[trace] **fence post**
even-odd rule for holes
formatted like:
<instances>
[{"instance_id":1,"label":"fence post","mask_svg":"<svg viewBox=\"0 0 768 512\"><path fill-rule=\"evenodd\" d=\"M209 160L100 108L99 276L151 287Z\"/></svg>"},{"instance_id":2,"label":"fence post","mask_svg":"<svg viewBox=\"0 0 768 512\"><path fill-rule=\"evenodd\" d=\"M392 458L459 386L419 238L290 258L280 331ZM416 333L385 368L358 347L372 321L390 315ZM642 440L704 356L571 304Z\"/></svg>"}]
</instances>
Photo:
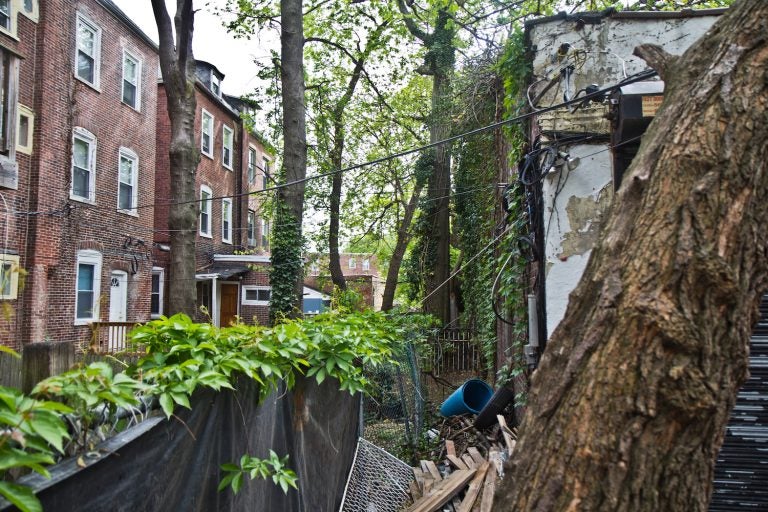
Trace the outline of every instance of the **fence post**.
<instances>
[{"instance_id":1,"label":"fence post","mask_svg":"<svg viewBox=\"0 0 768 512\"><path fill-rule=\"evenodd\" d=\"M74 344L70 342L40 342L25 345L22 354L22 390L26 393L30 392L37 383L46 378L69 370L75 361L75 351Z\"/></svg>"}]
</instances>

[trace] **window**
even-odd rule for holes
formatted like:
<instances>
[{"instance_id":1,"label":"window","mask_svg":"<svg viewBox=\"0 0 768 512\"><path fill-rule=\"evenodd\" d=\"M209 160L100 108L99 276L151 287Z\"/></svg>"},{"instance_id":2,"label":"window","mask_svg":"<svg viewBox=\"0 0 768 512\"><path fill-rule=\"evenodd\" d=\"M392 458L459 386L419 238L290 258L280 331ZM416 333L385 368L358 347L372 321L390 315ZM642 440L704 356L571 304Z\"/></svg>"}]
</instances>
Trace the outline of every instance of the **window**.
<instances>
[{"instance_id":1,"label":"window","mask_svg":"<svg viewBox=\"0 0 768 512\"><path fill-rule=\"evenodd\" d=\"M132 150L125 148L121 148L119 152L118 192L118 208L125 213L137 214L136 209L137 203L138 157Z\"/></svg>"},{"instance_id":2,"label":"window","mask_svg":"<svg viewBox=\"0 0 768 512\"><path fill-rule=\"evenodd\" d=\"M210 87L212 92L217 96L221 96L220 84L220 80L219 79L213 71L214 70L211 70L210 75L211 80L210 81L211 87Z\"/></svg>"},{"instance_id":3,"label":"window","mask_svg":"<svg viewBox=\"0 0 768 512\"><path fill-rule=\"evenodd\" d=\"M249 246L256 246L256 213L252 210L248 210L247 225L247 240Z\"/></svg>"},{"instance_id":4,"label":"window","mask_svg":"<svg viewBox=\"0 0 768 512\"><path fill-rule=\"evenodd\" d=\"M242 287L243 291L242 294L242 305L249 305L268 306L271 298L271 287L267 286L261 286L247 285Z\"/></svg>"},{"instance_id":5,"label":"window","mask_svg":"<svg viewBox=\"0 0 768 512\"><path fill-rule=\"evenodd\" d=\"M201 143L201 152L208 157L213 158L213 129L214 119L212 115L203 109L202 114Z\"/></svg>"},{"instance_id":6,"label":"window","mask_svg":"<svg viewBox=\"0 0 768 512\"><path fill-rule=\"evenodd\" d=\"M9 51L0 46L0 186L14 189L18 189L18 166L16 162L16 142L18 95L18 77L19 59Z\"/></svg>"},{"instance_id":7,"label":"window","mask_svg":"<svg viewBox=\"0 0 768 512\"><path fill-rule=\"evenodd\" d=\"M212 237L211 230L212 190L208 187L204 185L201 187L200 200L201 198L200 207L200 235L210 238Z\"/></svg>"},{"instance_id":8,"label":"window","mask_svg":"<svg viewBox=\"0 0 768 512\"><path fill-rule=\"evenodd\" d=\"M76 285L75 325L82 325L99 319L99 303L98 298L100 290L100 285L102 258L101 253L93 250L82 250L77 252Z\"/></svg>"},{"instance_id":9,"label":"window","mask_svg":"<svg viewBox=\"0 0 768 512\"><path fill-rule=\"evenodd\" d=\"M17 298L18 290L19 264L19 255L0 254L0 300L12 300Z\"/></svg>"},{"instance_id":10,"label":"window","mask_svg":"<svg viewBox=\"0 0 768 512\"><path fill-rule=\"evenodd\" d=\"M123 53L123 68L122 91L122 102L136 110L140 110L140 98L141 94L140 90L141 80L141 60L135 57L125 50Z\"/></svg>"},{"instance_id":11,"label":"window","mask_svg":"<svg viewBox=\"0 0 768 512\"><path fill-rule=\"evenodd\" d=\"M319 274L319 266L317 262L313 262L310 267L311 275L316 276L320 275Z\"/></svg>"},{"instance_id":12,"label":"window","mask_svg":"<svg viewBox=\"0 0 768 512\"><path fill-rule=\"evenodd\" d=\"M222 199L222 241L226 243L232 243L232 200L227 198Z\"/></svg>"},{"instance_id":13,"label":"window","mask_svg":"<svg viewBox=\"0 0 768 512\"><path fill-rule=\"evenodd\" d=\"M11 21L10 0L0 0L0 27L10 32L11 30Z\"/></svg>"},{"instance_id":14,"label":"window","mask_svg":"<svg viewBox=\"0 0 768 512\"><path fill-rule=\"evenodd\" d=\"M34 121L34 113L28 108L22 105L18 105L18 113L17 136L16 149L20 152L26 154L31 154L33 145Z\"/></svg>"},{"instance_id":15,"label":"window","mask_svg":"<svg viewBox=\"0 0 768 512\"><path fill-rule=\"evenodd\" d=\"M264 250L269 250L269 221L265 219L261 219L262 241L262 246Z\"/></svg>"},{"instance_id":16,"label":"window","mask_svg":"<svg viewBox=\"0 0 768 512\"><path fill-rule=\"evenodd\" d=\"M32 0L24 0L24 8L25 12L29 13L33 13L34 11L34 1Z\"/></svg>"},{"instance_id":17,"label":"window","mask_svg":"<svg viewBox=\"0 0 768 512\"><path fill-rule=\"evenodd\" d=\"M100 75L100 55L101 29L89 20L85 18L82 14L78 13L77 18L77 41L76 48L75 71L76 77L97 89L99 88Z\"/></svg>"},{"instance_id":18,"label":"window","mask_svg":"<svg viewBox=\"0 0 768 512\"><path fill-rule=\"evenodd\" d=\"M156 318L162 315L163 311L163 297L164 275L164 269L157 267L152 269L151 280L151 296L150 313L152 318Z\"/></svg>"},{"instance_id":19,"label":"window","mask_svg":"<svg viewBox=\"0 0 768 512\"><path fill-rule=\"evenodd\" d=\"M209 279L205 281L197 281L197 305L200 309L204 309L208 314L212 314L211 307L212 309L212 283Z\"/></svg>"},{"instance_id":20,"label":"window","mask_svg":"<svg viewBox=\"0 0 768 512\"><path fill-rule=\"evenodd\" d=\"M232 169L232 159L233 155L232 151L233 139L233 130L224 124L222 128L223 132L222 157L222 162L225 168Z\"/></svg>"},{"instance_id":21,"label":"window","mask_svg":"<svg viewBox=\"0 0 768 512\"><path fill-rule=\"evenodd\" d=\"M253 184L255 180L256 172L256 151L253 147L249 147L248 152L248 183Z\"/></svg>"},{"instance_id":22,"label":"window","mask_svg":"<svg viewBox=\"0 0 768 512\"><path fill-rule=\"evenodd\" d=\"M351 269L355 269L356 267L356 262L355 258L351 257L350 256L348 263L349 268Z\"/></svg>"},{"instance_id":23,"label":"window","mask_svg":"<svg viewBox=\"0 0 768 512\"><path fill-rule=\"evenodd\" d=\"M368 259L363 259L362 262L362 270L365 271L369 271L370 269L370 260Z\"/></svg>"},{"instance_id":24,"label":"window","mask_svg":"<svg viewBox=\"0 0 768 512\"><path fill-rule=\"evenodd\" d=\"M72 180L70 197L75 200L95 203L95 167L96 139L94 135L82 128L75 127L73 137L72 164Z\"/></svg>"}]
</instances>

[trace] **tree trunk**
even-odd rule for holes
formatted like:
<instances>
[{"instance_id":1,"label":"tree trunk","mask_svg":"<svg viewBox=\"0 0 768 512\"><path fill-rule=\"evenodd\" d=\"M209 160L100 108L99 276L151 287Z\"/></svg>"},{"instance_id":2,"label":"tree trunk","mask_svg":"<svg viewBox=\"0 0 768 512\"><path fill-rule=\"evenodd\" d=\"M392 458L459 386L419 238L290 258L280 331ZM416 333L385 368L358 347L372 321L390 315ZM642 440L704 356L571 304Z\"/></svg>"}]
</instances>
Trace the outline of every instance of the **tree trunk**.
<instances>
[{"instance_id":1,"label":"tree trunk","mask_svg":"<svg viewBox=\"0 0 768 512\"><path fill-rule=\"evenodd\" d=\"M522 511L583 510L670 511L707 510L714 464L738 388L747 376L749 338L760 298L766 287L768 200L768 128L766 124L768 51L768 1L744 0L735 4L706 35L680 58L672 58L648 46L635 50L660 72L666 83L665 100L617 194L608 221L564 318L552 336L532 384L529 407L511 469L497 500L498 510Z\"/></svg>"},{"instance_id":2,"label":"tree trunk","mask_svg":"<svg viewBox=\"0 0 768 512\"><path fill-rule=\"evenodd\" d=\"M408 244L411 239L410 229L413 219L423 187L423 184L417 181L408 203L405 208L403 218L400 223L397 233L397 238L389 264L383 293L381 310L385 311L392 310L396 288L398 284L400 270Z\"/></svg>"},{"instance_id":3,"label":"tree trunk","mask_svg":"<svg viewBox=\"0 0 768 512\"><path fill-rule=\"evenodd\" d=\"M199 151L195 139L195 118L196 108L195 85L195 61L192 50L194 23L194 13L191 0L177 0L177 9L174 19L176 37L174 41L173 28L163 0L152 0L152 6L158 28L160 65L167 101L169 118L171 123L171 136L169 152L170 170L170 195L173 200L169 208L169 222L171 253L169 276L169 314L183 313L194 317L196 296L195 279L196 262L195 248L199 205L196 201L196 171L200 158Z\"/></svg>"},{"instance_id":4,"label":"tree trunk","mask_svg":"<svg viewBox=\"0 0 768 512\"><path fill-rule=\"evenodd\" d=\"M270 304L270 316L273 321L281 315L301 316L303 294L302 225L307 158L303 56L304 37L303 32L302 0L281 0L281 82L282 86L284 151L283 158L283 174L287 186L280 188L277 195L276 225L273 231L272 266L270 273L272 296Z\"/></svg>"}]
</instances>

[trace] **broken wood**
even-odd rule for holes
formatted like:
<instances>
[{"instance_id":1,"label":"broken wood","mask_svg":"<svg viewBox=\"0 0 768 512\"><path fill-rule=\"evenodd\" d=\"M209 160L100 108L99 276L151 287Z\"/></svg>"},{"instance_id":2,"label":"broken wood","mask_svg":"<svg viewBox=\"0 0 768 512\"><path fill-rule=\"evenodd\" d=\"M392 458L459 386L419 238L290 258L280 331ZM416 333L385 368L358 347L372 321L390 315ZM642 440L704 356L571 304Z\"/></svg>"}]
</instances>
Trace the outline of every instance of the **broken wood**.
<instances>
[{"instance_id":1,"label":"broken wood","mask_svg":"<svg viewBox=\"0 0 768 512\"><path fill-rule=\"evenodd\" d=\"M479 451L476 447L469 447L467 450L468 453L472 458L478 466L483 464L486 460Z\"/></svg>"},{"instance_id":2,"label":"broken wood","mask_svg":"<svg viewBox=\"0 0 768 512\"><path fill-rule=\"evenodd\" d=\"M509 453L511 455L514 448L514 441L512 437L512 432L507 425L505 418L501 415L497 415L497 419L500 426L503 437Z\"/></svg>"},{"instance_id":3,"label":"broken wood","mask_svg":"<svg viewBox=\"0 0 768 512\"><path fill-rule=\"evenodd\" d=\"M445 442L446 452L448 456L454 456L455 458L456 454L455 445L453 441L447 438Z\"/></svg>"},{"instance_id":4,"label":"broken wood","mask_svg":"<svg viewBox=\"0 0 768 512\"><path fill-rule=\"evenodd\" d=\"M483 490L483 494L480 508L480 512L491 512L493 508L494 495L495 491L496 475L495 471L488 471L486 477Z\"/></svg>"},{"instance_id":5,"label":"broken wood","mask_svg":"<svg viewBox=\"0 0 768 512\"><path fill-rule=\"evenodd\" d=\"M428 472L432 476L435 481L439 481L442 480L442 476L439 471L434 462L430 461L421 461L422 469L426 466L425 472Z\"/></svg>"},{"instance_id":6,"label":"broken wood","mask_svg":"<svg viewBox=\"0 0 768 512\"><path fill-rule=\"evenodd\" d=\"M457 512L470 512L474 504L482 489L483 482L490 467L490 462L485 462L478 470L467 489L466 494Z\"/></svg>"},{"instance_id":7,"label":"broken wood","mask_svg":"<svg viewBox=\"0 0 768 512\"><path fill-rule=\"evenodd\" d=\"M447 460L453 464L456 468L461 470L465 470L469 469L469 468L463 460L453 455L448 454L450 455L447 456Z\"/></svg>"},{"instance_id":8,"label":"broken wood","mask_svg":"<svg viewBox=\"0 0 768 512\"><path fill-rule=\"evenodd\" d=\"M434 512L449 501L464 488L467 483L475 474L477 470L458 470L442 481L433 489L432 495L423 497L415 502L412 506L407 509L407 512Z\"/></svg>"},{"instance_id":9,"label":"broken wood","mask_svg":"<svg viewBox=\"0 0 768 512\"><path fill-rule=\"evenodd\" d=\"M478 467L477 466L477 464L471 456L467 454L463 454L461 458L470 469Z\"/></svg>"}]
</instances>

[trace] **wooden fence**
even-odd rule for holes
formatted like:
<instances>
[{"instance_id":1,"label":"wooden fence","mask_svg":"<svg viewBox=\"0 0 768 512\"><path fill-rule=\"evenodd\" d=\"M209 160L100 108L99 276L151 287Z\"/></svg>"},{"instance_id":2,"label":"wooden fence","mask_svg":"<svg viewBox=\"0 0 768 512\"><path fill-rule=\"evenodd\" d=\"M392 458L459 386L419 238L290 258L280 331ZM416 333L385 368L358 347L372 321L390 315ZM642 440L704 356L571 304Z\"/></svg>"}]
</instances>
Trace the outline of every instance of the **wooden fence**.
<instances>
[{"instance_id":1,"label":"wooden fence","mask_svg":"<svg viewBox=\"0 0 768 512\"><path fill-rule=\"evenodd\" d=\"M0 352L0 385L10 387L21 388L22 382L22 360L9 354Z\"/></svg>"}]
</instances>

